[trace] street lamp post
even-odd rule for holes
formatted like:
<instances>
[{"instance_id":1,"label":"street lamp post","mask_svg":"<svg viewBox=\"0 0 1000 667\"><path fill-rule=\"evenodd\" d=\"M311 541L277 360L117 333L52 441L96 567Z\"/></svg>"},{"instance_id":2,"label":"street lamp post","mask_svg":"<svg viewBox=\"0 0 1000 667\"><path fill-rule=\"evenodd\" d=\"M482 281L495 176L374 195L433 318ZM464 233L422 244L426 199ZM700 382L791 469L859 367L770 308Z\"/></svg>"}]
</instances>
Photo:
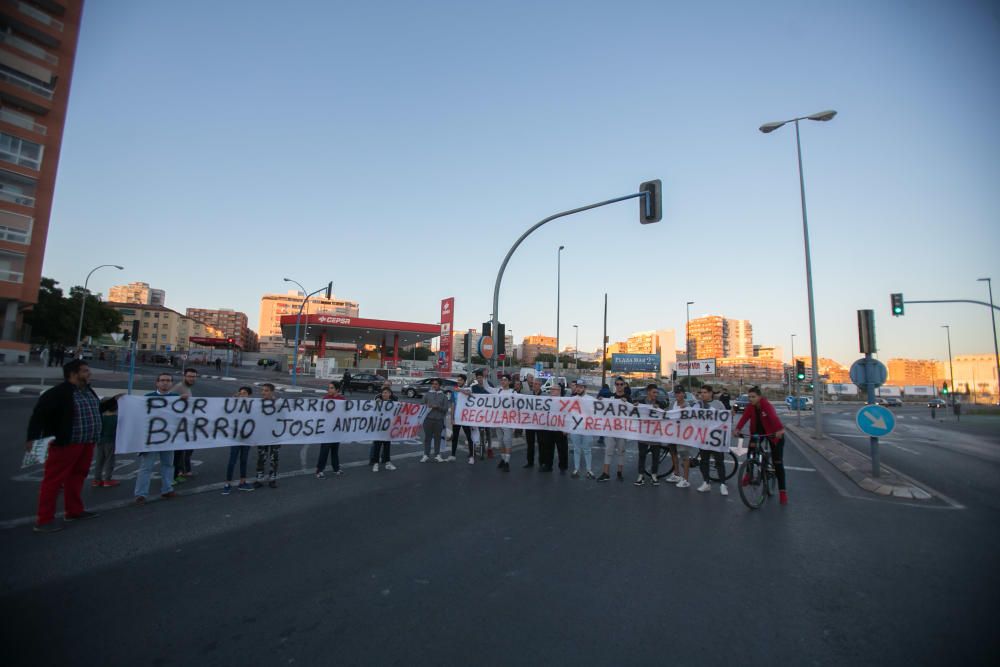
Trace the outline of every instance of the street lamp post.
<instances>
[{"instance_id":1,"label":"street lamp post","mask_svg":"<svg viewBox=\"0 0 1000 667\"><path fill-rule=\"evenodd\" d=\"M691 362L689 324L690 318L690 305L692 305L696 302L690 301L686 302L686 318L685 339L686 345L685 350L687 369L687 390L690 391L691 387L690 372Z\"/></svg>"},{"instance_id":2,"label":"street lamp post","mask_svg":"<svg viewBox=\"0 0 1000 667\"><path fill-rule=\"evenodd\" d=\"M282 280L298 285L305 297L299 308L296 319L295 337L293 353L293 358L292 381L293 386L297 386L297 374L298 370L297 366L298 356L299 336L301 315L310 297L322 291L326 290L328 299L331 298L332 286L332 280L328 285L308 294L301 283L286 277Z\"/></svg>"},{"instance_id":3,"label":"street lamp post","mask_svg":"<svg viewBox=\"0 0 1000 667\"><path fill-rule=\"evenodd\" d=\"M769 133L792 121L795 125L800 191L807 286L813 385L814 413L815 433L817 438L822 436L822 413L820 401L820 390L817 341L815 319L814 295L812 279L810 245L809 241L806 204L802 163L799 124L800 120L828 121L835 117L837 112L829 110L809 115L783 121L766 123L758 129L764 133Z\"/></svg>"},{"instance_id":4,"label":"street lamp post","mask_svg":"<svg viewBox=\"0 0 1000 667\"><path fill-rule=\"evenodd\" d=\"M556 339L555 372L556 379L559 377L560 365L559 347L560 339L560 312L561 290L561 253L566 246L560 245L557 252L557 316Z\"/></svg>"},{"instance_id":5,"label":"street lamp post","mask_svg":"<svg viewBox=\"0 0 1000 667\"><path fill-rule=\"evenodd\" d=\"M106 267L113 267L119 270L123 270L124 266L108 264L103 264L93 268L87 275L81 300L81 305L76 344L77 355L82 359L82 349L81 345L82 337L82 330L85 307L88 290L89 279L96 270Z\"/></svg>"},{"instance_id":6,"label":"street lamp post","mask_svg":"<svg viewBox=\"0 0 1000 667\"><path fill-rule=\"evenodd\" d=\"M576 371L579 375L579 361L578 350L579 330L579 326L574 324L573 327L575 331L574 361L576 366Z\"/></svg>"},{"instance_id":7,"label":"street lamp post","mask_svg":"<svg viewBox=\"0 0 1000 667\"><path fill-rule=\"evenodd\" d=\"M794 339L797 335L793 333L791 336L791 370L793 386L793 396L796 405L797 421L797 425L801 427L801 416L800 403L798 400L797 388L798 380L796 369L796 360L794 352Z\"/></svg>"},{"instance_id":8,"label":"street lamp post","mask_svg":"<svg viewBox=\"0 0 1000 667\"><path fill-rule=\"evenodd\" d=\"M953 368L952 353L950 338L950 325L942 325L942 328L945 328L947 333L948 349L949 362L950 390L951 402L954 406L955 398L955 394L956 390L955 385Z\"/></svg>"},{"instance_id":9,"label":"street lamp post","mask_svg":"<svg viewBox=\"0 0 1000 667\"><path fill-rule=\"evenodd\" d=\"M995 363L996 368L994 378L997 382L997 393L994 398L999 406L1000 404L1000 351L998 351L998 342L995 315L996 310L993 303L991 281L991 277L977 279L977 281L982 281L986 282L988 286L991 311L993 342L994 340Z\"/></svg>"}]
</instances>

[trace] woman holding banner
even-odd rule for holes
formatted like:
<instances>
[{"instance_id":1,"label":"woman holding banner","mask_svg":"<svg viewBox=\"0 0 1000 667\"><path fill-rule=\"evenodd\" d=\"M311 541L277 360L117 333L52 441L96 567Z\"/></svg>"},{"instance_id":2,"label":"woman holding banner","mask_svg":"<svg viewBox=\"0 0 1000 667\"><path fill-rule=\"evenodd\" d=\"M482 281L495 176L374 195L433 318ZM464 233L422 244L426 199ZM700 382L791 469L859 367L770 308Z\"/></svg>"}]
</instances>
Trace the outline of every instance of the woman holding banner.
<instances>
[{"instance_id":1,"label":"woman holding banner","mask_svg":"<svg viewBox=\"0 0 1000 667\"><path fill-rule=\"evenodd\" d=\"M392 471L397 470L390 460L390 449L391 441L381 441L377 440L372 443L370 454L370 463L373 472L379 472L380 468L380 463L385 470ZM375 402L376 408L381 409L385 403L393 402L397 400L389 386L383 386L379 396Z\"/></svg>"},{"instance_id":2,"label":"woman holding banner","mask_svg":"<svg viewBox=\"0 0 1000 667\"><path fill-rule=\"evenodd\" d=\"M226 471L226 481L221 495L230 495L232 491L232 483L235 465L238 458L240 465L240 483L237 488L239 491L248 492L254 491L254 486L248 483L246 478L247 472L247 465L250 448L250 446L235 445L230 447L229 458ZM241 386L237 393L237 397L248 398L252 395L252 388L249 386Z\"/></svg>"}]
</instances>

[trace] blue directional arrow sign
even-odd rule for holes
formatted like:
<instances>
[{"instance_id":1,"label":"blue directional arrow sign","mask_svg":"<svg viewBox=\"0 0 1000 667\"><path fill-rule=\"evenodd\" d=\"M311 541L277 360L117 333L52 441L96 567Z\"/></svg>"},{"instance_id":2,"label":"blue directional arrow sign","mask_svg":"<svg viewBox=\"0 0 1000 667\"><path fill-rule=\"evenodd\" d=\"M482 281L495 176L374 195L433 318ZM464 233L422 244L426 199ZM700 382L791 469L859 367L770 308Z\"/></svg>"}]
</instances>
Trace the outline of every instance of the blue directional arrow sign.
<instances>
[{"instance_id":1,"label":"blue directional arrow sign","mask_svg":"<svg viewBox=\"0 0 1000 667\"><path fill-rule=\"evenodd\" d=\"M866 434L873 437L884 437L893 431L895 424L895 418L892 412L884 407L876 405L867 405L858 411L856 418L857 424L860 430Z\"/></svg>"}]
</instances>

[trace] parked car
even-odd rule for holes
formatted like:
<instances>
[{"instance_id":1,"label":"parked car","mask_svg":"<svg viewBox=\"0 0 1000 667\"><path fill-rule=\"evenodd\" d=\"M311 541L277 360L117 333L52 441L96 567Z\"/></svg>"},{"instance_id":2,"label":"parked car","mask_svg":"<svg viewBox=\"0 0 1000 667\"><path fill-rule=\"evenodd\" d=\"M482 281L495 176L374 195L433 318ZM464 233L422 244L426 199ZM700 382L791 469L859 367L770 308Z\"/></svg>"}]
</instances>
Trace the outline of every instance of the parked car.
<instances>
[{"instance_id":1,"label":"parked car","mask_svg":"<svg viewBox=\"0 0 1000 667\"><path fill-rule=\"evenodd\" d=\"M377 393L381 388L385 381L384 377L371 373L362 373L352 374L348 385L341 390L346 391L367 391L373 393Z\"/></svg>"},{"instance_id":2,"label":"parked car","mask_svg":"<svg viewBox=\"0 0 1000 667\"><path fill-rule=\"evenodd\" d=\"M268 358L262 358L257 361L257 366L267 367L275 365L277 363L276 360Z\"/></svg>"},{"instance_id":3,"label":"parked car","mask_svg":"<svg viewBox=\"0 0 1000 667\"><path fill-rule=\"evenodd\" d=\"M902 407L903 404L900 398L896 397L877 397L876 400L876 404L886 407Z\"/></svg>"},{"instance_id":4,"label":"parked car","mask_svg":"<svg viewBox=\"0 0 1000 667\"><path fill-rule=\"evenodd\" d=\"M410 398L418 398L422 396L430 390L432 381L436 379L440 381L442 389L453 388L457 386L457 381L449 378L426 378L417 382L403 386L402 394Z\"/></svg>"},{"instance_id":5,"label":"parked car","mask_svg":"<svg viewBox=\"0 0 1000 667\"><path fill-rule=\"evenodd\" d=\"M748 405L750 404L750 400L748 394L742 394L732 401L732 406L735 412L743 412Z\"/></svg>"},{"instance_id":6,"label":"parked car","mask_svg":"<svg viewBox=\"0 0 1000 667\"><path fill-rule=\"evenodd\" d=\"M647 392L644 386L642 387L633 387L631 397L633 403L637 403L640 401L645 401ZM674 397L661 387L657 387L657 400L665 401L668 406L670 406Z\"/></svg>"},{"instance_id":7,"label":"parked car","mask_svg":"<svg viewBox=\"0 0 1000 667\"><path fill-rule=\"evenodd\" d=\"M789 410L809 410L813 409L813 398L806 396L800 396L796 397L792 396L787 396L785 400L787 406Z\"/></svg>"},{"instance_id":8,"label":"parked car","mask_svg":"<svg viewBox=\"0 0 1000 667\"><path fill-rule=\"evenodd\" d=\"M937 398L933 398L928 400L927 407L932 408L942 409L947 407L947 403L943 399Z\"/></svg>"}]
</instances>

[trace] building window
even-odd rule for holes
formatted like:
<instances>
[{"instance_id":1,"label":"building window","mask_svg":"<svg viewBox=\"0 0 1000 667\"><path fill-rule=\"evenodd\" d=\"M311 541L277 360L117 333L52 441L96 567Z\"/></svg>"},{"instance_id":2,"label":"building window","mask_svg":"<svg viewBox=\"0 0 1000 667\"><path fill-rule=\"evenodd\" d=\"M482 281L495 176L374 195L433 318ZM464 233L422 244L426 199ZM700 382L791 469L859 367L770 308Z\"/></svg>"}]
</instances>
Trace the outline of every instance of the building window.
<instances>
[{"instance_id":1,"label":"building window","mask_svg":"<svg viewBox=\"0 0 1000 667\"><path fill-rule=\"evenodd\" d=\"M149 318L150 316L150 312L146 311L143 312L143 317L145 318Z\"/></svg>"},{"instance_id":2,"label":"building window","mask_svg":"<svg viewBox=\"0 0 1000 667\"><path fill-rule=\"evenodd\" d=\"M144 328L149 328L149 322L144 322L143 325ZM83 306L80 307L83 308Z\"/></svg>"},{"instance_id":3,"label":"building window","mask_svg":"<svg viewBox=\"0 0 1000 667\"><path fill-rule=\"evenodd\" d=\"M35 206L36 181L27 177L4 170L0 170L0 200L24 206L33 207Z\"/></svg>"},{"instance_id":4,"label":"building window","mask_svg":"<svg viewBox=\"0 0 1000 667\"><path fill-rule=\"evenodd\" d=\"M0 132L0 159L10 163L31 168L38 171L41 166L44 146L6 133Z\"/></svg>"},{"instance_id":5,"label":"building window","mask_svg":"<svg viewBox=\"0 0 1000 667\"><path fill-rule=\"evenodd\" d=\"M0 281L19 283L23 283L24 274L25 256L17 253L0 250Z\"/></svg>"},{"instance_id":6,"label":"building window","mask_svg":"<svg viewBox=\"0 0 1000 667\"><path fill-rule=\"evenodd\" d=\"M167 335L166 334L162 334L161 336L161 340L165 340L167 339Z\"/></svg>"},{"instance_id":7,"label":"building window","mask_svg":"<svg viewBox=\"0 0 1000 667\"><path fill-rule=\"evenodd\" d=\"M23 244L30 243L33 218L7 211L0 210L0 240Z\"/></svg>"}]
</instances>

